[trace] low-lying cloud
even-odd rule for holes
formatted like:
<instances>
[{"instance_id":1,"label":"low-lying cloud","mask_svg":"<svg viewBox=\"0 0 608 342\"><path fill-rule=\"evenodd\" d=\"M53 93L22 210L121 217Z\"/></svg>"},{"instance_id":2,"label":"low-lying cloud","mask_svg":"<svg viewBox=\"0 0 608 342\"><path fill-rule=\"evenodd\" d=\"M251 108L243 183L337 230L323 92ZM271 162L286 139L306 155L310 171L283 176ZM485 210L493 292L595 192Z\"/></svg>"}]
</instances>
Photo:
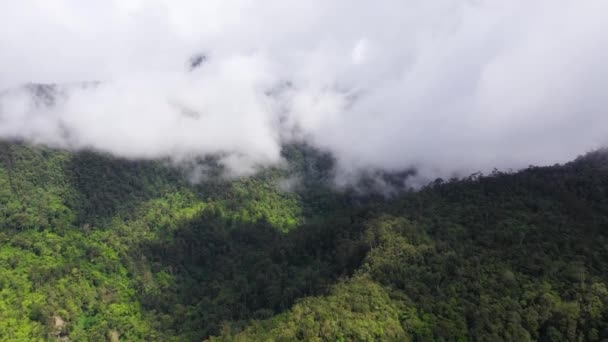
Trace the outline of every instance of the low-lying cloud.
<instances>
[{"instance_id":1,"label":"low-lying cloud","mask_svg":"<svg viewBox=\"0 0 608 342\"><path fill-rule=\"evenodd\" d=\"M505 169L562 162L608 143L608 2L603 0L463 1L388 0L377 2L358 0L310 1L188 0L90 0L20 0L0 4L0 89L5 89L0 96L0 138L16 138L57 147L77 149L91 148L129 158L171 158L178 161L210 154L222 156L222 162L235 173L248 173L257 166L280 163L280 149L283 142L302 139L335 155L342 170L373 169L399 170L414 167L430 177L498 168ZM47 88L31 84L55 84Z\"/></svg>"}]
</instances>

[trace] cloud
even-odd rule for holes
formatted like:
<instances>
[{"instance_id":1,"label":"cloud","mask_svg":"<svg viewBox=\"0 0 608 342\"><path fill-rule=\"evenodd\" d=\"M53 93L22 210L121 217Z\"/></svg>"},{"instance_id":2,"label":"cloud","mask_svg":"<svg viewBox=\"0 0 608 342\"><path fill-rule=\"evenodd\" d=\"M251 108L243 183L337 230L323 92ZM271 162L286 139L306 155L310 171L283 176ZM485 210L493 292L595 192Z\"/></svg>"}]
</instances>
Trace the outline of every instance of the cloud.
<instances>
[{"instance_id":1,"label":"cloud","mask_svg":"<svg viewBox=\"0 0 608 342\"><path fill-rule=\"evenodd\" d=\"M0 4L0 20L5 28L0 33L0 89L7 89L0 97L0 136L66 148L92 148L130 158L172 158L178 161L215 153L233 173L250 173L256 166L280 163L280 144L298 138L334 153L343 172L365 169L399 170L414 167L430 178L497 168L504 169L562 162L606 144L608 137L608 98L603 94L608 87L608 1L545 0L496 2L486 0L456 1L388 0L374 3L361 0L310 1L190 0L113 1L23 0ZM36 87L22 88L27 83L52 83L55 100L50 107L34 95Z\"/></svg>"}]
</instances>

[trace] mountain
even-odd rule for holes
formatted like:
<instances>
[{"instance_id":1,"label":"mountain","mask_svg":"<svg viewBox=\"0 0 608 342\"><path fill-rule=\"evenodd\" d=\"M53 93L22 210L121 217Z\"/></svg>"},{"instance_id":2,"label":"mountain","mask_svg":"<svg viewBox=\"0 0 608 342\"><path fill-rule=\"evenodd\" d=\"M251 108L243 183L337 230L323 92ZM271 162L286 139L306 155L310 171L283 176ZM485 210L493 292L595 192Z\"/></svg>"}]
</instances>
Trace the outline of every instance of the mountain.
<instances>
[{"instance_id":1,"label":"mountain","mask_svg":"<svg viewBox=\"0 0 608 342\"><path fill-rule=\"evenodd\" d=\"M372 174L358 186L337 189L333 185L334 160L331 155L297 144L283 147L288 166L264 169L249 178L225 179L214 158L199 160L191 169L208 171L194 184L190 172L164 161L126 160L90 151L70 152L3 141L0 145L0 340L141 341L433 341L600 341L608 338L608 152L595 151L564 165L533 167L514 173L476 174L462 180L436 180L416 192L400 187L389 196L369 185L378 174ZM400 185L413 170L399 174L382 174L383 182Z\"/></svg>"}]
</instances>

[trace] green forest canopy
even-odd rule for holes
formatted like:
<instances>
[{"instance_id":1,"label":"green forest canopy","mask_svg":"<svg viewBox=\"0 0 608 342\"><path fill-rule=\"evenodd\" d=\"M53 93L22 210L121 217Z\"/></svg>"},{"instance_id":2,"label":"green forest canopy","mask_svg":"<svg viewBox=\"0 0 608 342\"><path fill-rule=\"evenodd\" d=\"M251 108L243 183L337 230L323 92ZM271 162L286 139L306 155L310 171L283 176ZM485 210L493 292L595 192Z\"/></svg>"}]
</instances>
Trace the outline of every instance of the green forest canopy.
<instances>
[{"instance_id":1,"label":"green forest canopy","mask_svg":"<svg viewBox=\"0 0 608 342\"><path fill-rule=\"evenodd\" d=\"M437 180L419 191L403 191L389 199L377 193L332 188L333 158L304 145L291 145L284 148L289 168L267 168L252 177L228 180L212 173L200 183L191 184L184 173L161 161L128 161L93 152L74 153L7 142L0 145L0 341L203 341L469 341L599 341L608 339L608 154L603 150L591 153L563 166L532 167L517 173L500 173L449 181ZM281 191L280 182L286 179L298 179L300 185L291 192Z\"/></svg>"}]
</instances>

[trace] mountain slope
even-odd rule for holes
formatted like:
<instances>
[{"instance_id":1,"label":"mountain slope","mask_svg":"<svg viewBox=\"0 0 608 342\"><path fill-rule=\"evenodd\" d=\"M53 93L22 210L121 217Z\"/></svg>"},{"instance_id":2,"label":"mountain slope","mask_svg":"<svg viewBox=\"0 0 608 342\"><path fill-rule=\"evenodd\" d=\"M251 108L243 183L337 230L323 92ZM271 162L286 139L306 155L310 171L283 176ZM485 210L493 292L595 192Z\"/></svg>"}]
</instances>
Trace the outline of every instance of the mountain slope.
<instances>
[{"instance_id":1,"label":"mountain slope","mask_svg":"<svg viewBox=\"0 0 608 342\"><path fill-rule=\"evenodd\" d=\"M199 341L204 339L232 341L289 340L408 340L551 341L600 340L608 338L608 158L605 151L594 152L566 165L528 169L514 174L499 173L446 182L438 180L417 192L404 192L388 199L381 195L331 187L332 157L301 145L285 146L288 169L265 169L250 178L227 180L212 172L198 184L189 183L187 174L161 161L126 161L91 152L72 153L13 143L1 143L0 152L0 340L52 340ZM293 193L280 190L286 179L300 180ZM213 171L212 159L199 161Z\"/></svg>"},{"instance_id":2,"label":"mountain slope","mask_svg":"<svg viewBox=\"0 0 608 342\"><path fill-rule=\"evenodd\" d=\"M533 168L514 174L495 173L489 177L475 176L465 180L446 183L440 180L419 192L407 194L382 208L382 213L369 223L362 239L370 249L355 277L335 287L331 296L302 301L289 312L267 321L256 322L239 334L225 333L221 340L358 340L363 341L384 340L569 341L608 339L608 252L606 235L608 231L608 157L602 150L563 166ZM369 290L354 296L348 295L360 288L363 281ZM397 318L401 326L392 324ZM378 301L388 296L390 301Z\"/></svg>"},{"instance_id":3,"label":"mountain slope","mask_svg":"<svg viewBox=\"0 0 608 342\"><path fill-rule=\"evenodd\" d=\"M200 340L212 333L219 333L224 321L238 325L251 318L265 318L288 308L296 298L322 292L336 277L347 274L358 265L363 253L350 243L361 230L360 224L329 216L309 218L303 214L313 212L317 204L311 204L298 194L281 192L276 184L283 176L284 170L266 170L255 177L233 180L210 178L198 184L189 183L184 174L159 162L121 160L90 152L72 153L16 144L3 143L0 147L0 273L0 340L41 340L66 337L80 341L97 341L113 335L126 340ZM338 197L319 185L315 190L334 203L329 212L342 210ZM325 229L321 222L333 221L332 229Z\"/></svg>"}]
</instances>

